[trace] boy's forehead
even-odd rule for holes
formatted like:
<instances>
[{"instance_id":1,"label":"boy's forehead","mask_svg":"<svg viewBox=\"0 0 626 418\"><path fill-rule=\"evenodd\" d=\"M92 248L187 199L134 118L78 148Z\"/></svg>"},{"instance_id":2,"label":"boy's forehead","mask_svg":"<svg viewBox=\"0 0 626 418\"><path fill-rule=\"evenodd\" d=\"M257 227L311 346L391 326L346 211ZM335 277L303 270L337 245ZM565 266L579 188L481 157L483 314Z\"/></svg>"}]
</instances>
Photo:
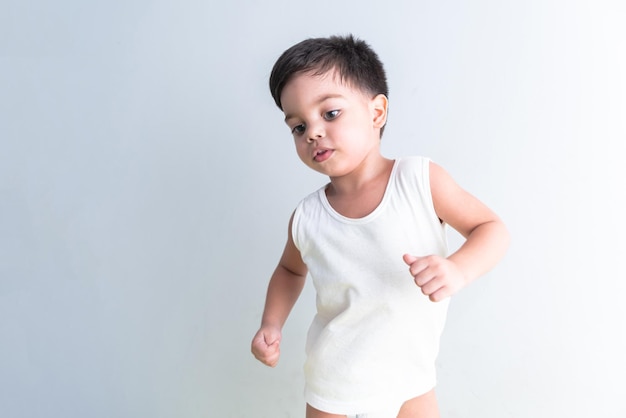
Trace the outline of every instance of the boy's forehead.
<instances>
[{"instance_id":1,"label":"boy's forehead","mask_svg":"<svg viewBox=\"0 0 626 418\"><path fill-rule=\"evenodd\" d=\"M343 85L344 83L341 76L337 70L332 69L327 71L321 72L318 70L311 70L295 74L293 78L288 83L295 80L302 79L309 81L314 84L326 84L330 83Z\"/></svg>"},{"instance_id":2,"label":"boy's forehead","mask_svg":"<svg viewBox=\"0 0 626 418\"><path fill-rule=\"evenodd\" d=\"M341 95L346 93L363 94L362 91L347 80L335 69L332 69L324 72L319 72L319 70L311 70L294 75L286 84L281 95L285 97L285 93L296 94L315 95L317 94L326 96L330 94L335 95Z\"/></svg>"}]
</instances>

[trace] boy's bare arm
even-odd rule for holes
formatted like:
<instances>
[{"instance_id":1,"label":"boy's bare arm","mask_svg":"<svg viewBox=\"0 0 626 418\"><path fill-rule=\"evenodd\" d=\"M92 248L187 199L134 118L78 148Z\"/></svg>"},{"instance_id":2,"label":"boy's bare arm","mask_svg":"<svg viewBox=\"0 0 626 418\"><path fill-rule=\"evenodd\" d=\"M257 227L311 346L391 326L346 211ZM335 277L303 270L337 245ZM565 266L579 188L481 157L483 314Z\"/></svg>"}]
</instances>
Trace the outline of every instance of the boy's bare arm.
<instances>
[{"instance_id":1,"label":"boy's bare arm","mask_svg":"<svg viewBox=\"0 0 626 418\"><path fill-rule=\"evenodd\" d=\"M299 296L305 284L307 269L291 237L291 227L292 221L290 219L288 239L279 263L271 277L268 287L265 306L261 326L252 342L252 352L258 360L269 366L273 366L277 364L280 353L280 343L282 328L287 318Z\"/></svg>"},{"instance_id":2,"label":"boy's bare arm","mask_svg":"<svg viewBox=\"0 0 626 418\"><path fill-rule=\"evenodd\" d=\"M445 170L436 164L430 163L430 182L435 210L440 219L445 222L465 237L466 241L457 251L446 258L431 255L423 257L405 254L404 259L422 292L435 301L441 300L451 295L475 279L488 271L502 258L508 247L510 237L505 225L495 213L480 201L459 186Z\"/></svg>"}]
</instances>

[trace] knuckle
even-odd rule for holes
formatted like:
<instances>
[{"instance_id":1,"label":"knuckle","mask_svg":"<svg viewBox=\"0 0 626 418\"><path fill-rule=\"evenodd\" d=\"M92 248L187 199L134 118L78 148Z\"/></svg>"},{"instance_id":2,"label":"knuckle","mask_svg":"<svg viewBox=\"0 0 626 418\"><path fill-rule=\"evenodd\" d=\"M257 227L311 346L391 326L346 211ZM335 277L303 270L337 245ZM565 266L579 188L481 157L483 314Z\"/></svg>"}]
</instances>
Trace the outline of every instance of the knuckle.
<instances>
[{"instance_id":1,"label":"knuckle","mask_svg":"<svg viewBox=\"0 0 626 418\"><path fill-rule=\"evenodd\" d=\"M431 265L437 267L441 265L441 259L439 256L433 255L429 255L428 258L429 265Z\"/></svg>"}]
</instances>

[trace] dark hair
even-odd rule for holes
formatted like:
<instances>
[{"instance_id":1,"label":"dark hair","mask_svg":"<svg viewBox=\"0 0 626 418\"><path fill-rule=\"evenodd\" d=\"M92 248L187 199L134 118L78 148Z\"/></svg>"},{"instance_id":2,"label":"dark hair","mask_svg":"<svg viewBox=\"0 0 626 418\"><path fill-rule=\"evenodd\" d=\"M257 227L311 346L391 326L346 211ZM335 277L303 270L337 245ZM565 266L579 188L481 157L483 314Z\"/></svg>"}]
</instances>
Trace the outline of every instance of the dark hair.
<instances>
[{"instance_id":1,"label":"dark hair","mask_svg":"<svg viewBox=\"0 0 626 418\"><path fill-rule=\"evenodd\" d=\"M383 65L378 56L366 42L355 38L351 35L346 36L333 36L326 38L312 38L299 42L283 52L274 65L269 80L269 85L272 96L277 106L282 110L281 93L288 81L296 75L309 72L315 75L321 75L335 69L342 80L353 87L358 88L375 96L381 93L388 97L388 89L385 71Z\"/></svg>"}]
</instances>

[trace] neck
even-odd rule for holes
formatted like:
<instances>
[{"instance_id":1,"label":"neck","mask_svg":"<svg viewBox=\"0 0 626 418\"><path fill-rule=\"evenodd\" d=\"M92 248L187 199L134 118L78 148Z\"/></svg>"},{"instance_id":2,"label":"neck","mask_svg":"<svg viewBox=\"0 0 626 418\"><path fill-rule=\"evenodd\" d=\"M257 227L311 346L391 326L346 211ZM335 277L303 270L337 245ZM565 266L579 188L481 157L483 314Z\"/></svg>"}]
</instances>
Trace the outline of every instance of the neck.
<instances>
[{"instance_id":1,"label":"neck","mask_svg":"<svg viewBox=\"0 0 626 418\"><path fill-rule=\"evenodd\" d=\"M382 182L386 184L393 165L394 161L386 158L378 153L366 159L354 170L349 174L339 177L330 177L330 184L327 193L330 196L347 196L361 193L364 189L369 188L375 183Z\"/></svg>"}]
</instances>

